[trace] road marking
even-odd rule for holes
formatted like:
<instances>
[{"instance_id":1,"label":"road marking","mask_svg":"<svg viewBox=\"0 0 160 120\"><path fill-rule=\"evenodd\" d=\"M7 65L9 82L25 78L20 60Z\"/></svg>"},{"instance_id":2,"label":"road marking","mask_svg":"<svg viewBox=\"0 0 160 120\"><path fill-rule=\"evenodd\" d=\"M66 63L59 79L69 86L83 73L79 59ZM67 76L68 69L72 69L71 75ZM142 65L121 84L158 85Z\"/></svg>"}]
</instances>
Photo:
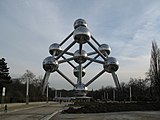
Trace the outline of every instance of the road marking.
<instances>
[{"instance_id":1,"label":"road marking","mask_svg":"<svg viewBox=\"0 0 160 120\"><path fill-rule=\"evenodd\" d=\"M48 115L44 118L41 120L49 120L58 113L62 111L63 110L59 110L54 112L50 115Z\"/></svg>"}]
</instances>

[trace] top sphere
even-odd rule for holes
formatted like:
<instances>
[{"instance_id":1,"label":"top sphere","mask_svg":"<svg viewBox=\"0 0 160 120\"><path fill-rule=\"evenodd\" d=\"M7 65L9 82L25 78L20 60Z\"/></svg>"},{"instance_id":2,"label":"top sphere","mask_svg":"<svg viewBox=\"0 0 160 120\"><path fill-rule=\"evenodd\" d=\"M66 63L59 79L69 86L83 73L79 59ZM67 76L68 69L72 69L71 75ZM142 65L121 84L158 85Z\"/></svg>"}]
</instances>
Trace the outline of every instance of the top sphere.
<instances>
[{"instance_id":1,"label":"top sphere","mask_svg":"<svg viewBox=\"0 0 160 120\"><path fill-rule=\"evenodd\" d=\"M83 19L77 19L74 23L74 29L78 28L76 27L82 26L87 27L87 24L85 20Z\"/></svg>"}]
</instances>

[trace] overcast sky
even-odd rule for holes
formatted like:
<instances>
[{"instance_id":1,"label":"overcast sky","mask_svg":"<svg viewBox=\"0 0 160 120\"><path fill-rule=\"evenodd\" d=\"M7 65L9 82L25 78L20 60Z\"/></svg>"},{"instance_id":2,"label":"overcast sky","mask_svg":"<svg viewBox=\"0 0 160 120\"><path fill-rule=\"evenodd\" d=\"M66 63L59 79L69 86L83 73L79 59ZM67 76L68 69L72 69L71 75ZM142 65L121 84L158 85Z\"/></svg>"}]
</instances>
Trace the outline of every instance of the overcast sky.
<instances>
[{"instance_id":1,"label":"overcast sky","mask_svg":"<svg viewBox=\"0 0 160 120\"><path fill-rule=\"evenodd\" d=\"M120 64L120 68L117 72L120 81L127 82L132 78L145 78L145 74L149 68L151 45L151 43L154 39L160 47L160 0L0 0L0 58L4 57L10 68L10 74L12 78L19 77L25 73L26 69L30 70L37 76L44 75L44 71L42 67L42 63L43 59L50 55L48 51L49 46L53 43L59 43L74 30L73 25L74 21L79 18L83 18L87 21L89 29L96 40L100 43L108 44L112 50L110 56L116 57ZM51 86L60 89L71 89L74 88L57 73L53 73L49 80ZM110 74L105 73L89 86L89 89L98 89L103 86L112 85L114 86L113 80ZM97 64L93 64L88 68L86 70L86 75L83 79L84 84L100 71L102 70L102 66ZM65 65L61 65L59 69L63 72L75 83L77 79L73 76L72 69L68 64L67 70ZM69 41L73 41L72 37Z\"/></svg>"}]
</instances>

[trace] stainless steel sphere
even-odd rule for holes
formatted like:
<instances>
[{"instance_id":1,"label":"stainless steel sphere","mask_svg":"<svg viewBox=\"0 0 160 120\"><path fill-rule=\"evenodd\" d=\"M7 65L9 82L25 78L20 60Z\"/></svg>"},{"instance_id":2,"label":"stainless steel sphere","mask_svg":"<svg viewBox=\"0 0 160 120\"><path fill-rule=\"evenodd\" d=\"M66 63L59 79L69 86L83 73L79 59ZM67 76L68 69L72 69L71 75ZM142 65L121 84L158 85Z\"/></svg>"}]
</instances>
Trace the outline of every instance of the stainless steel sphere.
<instances>
[{"instance_id":1,"label":"stainless steel sphere","mask_svg":"<svg viewBox=\"0 0 160 120\"><path fill-rule=\"evenodd\" d=\"M90 38L91 37L91 33L89 32L88 28L84 27L85 26L81 26L77 28L74 30L73 36L76 42L82 44L86 43Z\"/></svg>"},{"instance_id":2,"label":"stainless steel sphere","mask_svg":"<svg viewBox=\"0 0 160 120\"><path fill-rule=\"evenodd\" d=\"M104 65L104 70L109 73L116 72L119 68L119 62L115 59L117 58L112 57L108 57L108 58L105 64Z\"/></svg>"},{"instance_id":3,"label":"stainless steel sphere","mask_svg":"<svg viewBox=\"0 0 160 120\"><path fill-rule=\"evenodd\" d=\"M62 48L58 45L60 44L54 43L50 45L49 49L49 53L52 55L55 54L53 55L57 56L62 52Z\"/></svg>"},{"instance_id":4,"label":"stainless steel sphere","mask_svg":"<svg viewBox=\"0 0 160 120\"><path fill-rule=\"evenodd\" d=\"M104 56L106 53L109 55L111 51L111 47L110 49L109 45L105 44L101 44L99 48L98 47L99 51L101 51Z\"/></svg>"},{"instance_id":5,"label":"stainless steel sphere","mask_svg":"<svg viewBox=\"0 0 160 120\"><path fill-rule=\"evenodd\" d=\"M78 49L77 52L76 50L74 54L75 60L74 58L75 62L79 63L83 63L86 62L87 58L86 60L87 54L84 50L81 51L81 55L79 50Z\"/></svg>"},{"instance_id":6,"label":"stainless steel sphere","mask_svg":"<svg viewBox=\"0 0 160 120\"><path fill-rule=\"evenodd\" d=\"M73 70L75 71L73 71L75 76L78 77L79 77L79 66L78 66ZM85 69L82 68L82 77L86 76L85 75Z\"/></svg>"},{"instance_id":7,"label":"stainless steel sphere","mask_svg":"<svg viewBox=\"0 0 160 120\"><path fill-rule=\"evenodd\" d=\"M87 24L85 20L83 19L77 19L74 23L74 27L75 29L80 26L88 27L87 26Z\"/></svg>"},{"instance_id":8,"label":"stainless steel sphere","mask_svg":"<svg viewBox=\"0 0 160 120\"><path fill-rule=\"evenodd\" d=\"M59 65L57 60L55 60L52 56L48 56L50 57L45 58L43 62L43 67L45 71L50 72L54 72L58 69Z\"/></svg>"}]
</instances>

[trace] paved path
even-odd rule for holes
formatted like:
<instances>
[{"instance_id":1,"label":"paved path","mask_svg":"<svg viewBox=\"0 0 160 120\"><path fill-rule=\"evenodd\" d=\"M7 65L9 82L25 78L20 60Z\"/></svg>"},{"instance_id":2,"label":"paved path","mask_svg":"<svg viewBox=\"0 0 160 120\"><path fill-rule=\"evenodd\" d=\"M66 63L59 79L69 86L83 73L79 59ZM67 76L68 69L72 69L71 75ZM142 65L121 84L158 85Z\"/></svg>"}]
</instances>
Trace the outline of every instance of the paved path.
<instances>
[{"instance_id":1,"label":"paved path","mask_svg":"<svg viewBox=\"0 0 160 120\"><path fill-rule=\"evenodd\" d=\"M52 120L160 120L160 111L155 111L157 112L153 111L147 112L133 111L135 112L120 112L104 113L88 114L58 114L51 119Z\"/></svg>"},{"instance_id":2,"label":"paved path","mask_svg":"<svg viewBox=\"0 0 160 120\"><path fill-rule=\"evenodd\" d=\"M61 104L61 105L58 103L50 103L46 104L34 106L27 108L22 108L10 111L9 111L6 113L1 113L0 116L0 120L47 120L58 111L63 109L64 104Z\"/></svg>"}]
</instances>

